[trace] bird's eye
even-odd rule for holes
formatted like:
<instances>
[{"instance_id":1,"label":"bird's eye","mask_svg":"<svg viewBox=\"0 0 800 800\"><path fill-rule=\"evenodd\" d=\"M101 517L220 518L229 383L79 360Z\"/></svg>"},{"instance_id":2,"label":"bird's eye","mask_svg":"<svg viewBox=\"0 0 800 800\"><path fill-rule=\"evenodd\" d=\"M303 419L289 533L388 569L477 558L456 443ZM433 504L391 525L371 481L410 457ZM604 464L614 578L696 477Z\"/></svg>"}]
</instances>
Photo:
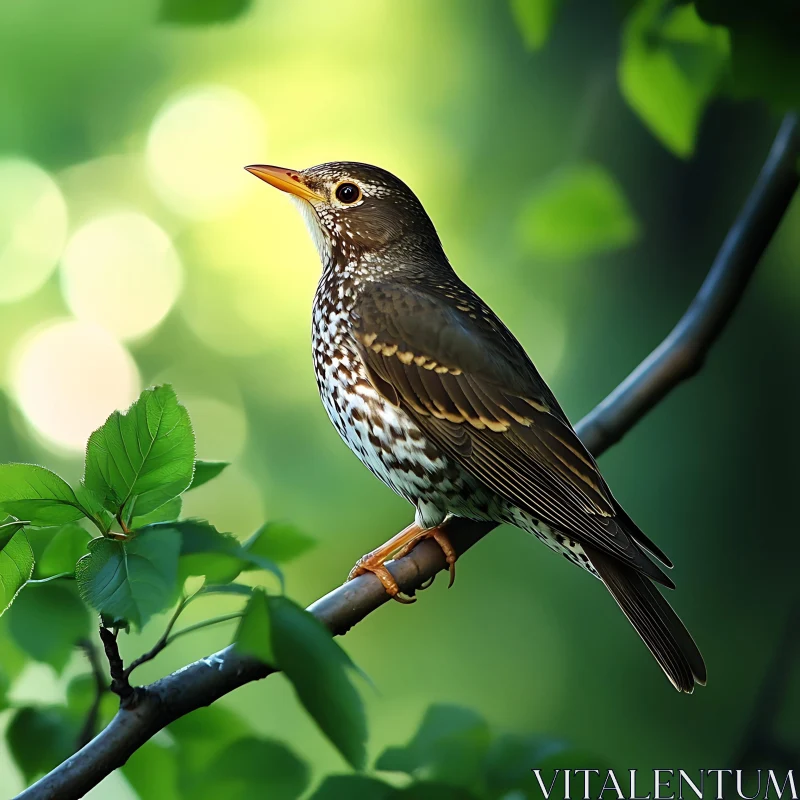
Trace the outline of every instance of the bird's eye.
<instances>
[{"instance_id":1,"label":"bird's eye","mask_svg":"<svg viewBox=\"0 0 800 800\"><path fill-rule=\"evenodd\" d=\"M343 182L335 189L335 196L338 201L344 204L351 204L356 202L361 199L362 194L360 189L356 184L349 182Z\"/></svg>"}]
</instances>

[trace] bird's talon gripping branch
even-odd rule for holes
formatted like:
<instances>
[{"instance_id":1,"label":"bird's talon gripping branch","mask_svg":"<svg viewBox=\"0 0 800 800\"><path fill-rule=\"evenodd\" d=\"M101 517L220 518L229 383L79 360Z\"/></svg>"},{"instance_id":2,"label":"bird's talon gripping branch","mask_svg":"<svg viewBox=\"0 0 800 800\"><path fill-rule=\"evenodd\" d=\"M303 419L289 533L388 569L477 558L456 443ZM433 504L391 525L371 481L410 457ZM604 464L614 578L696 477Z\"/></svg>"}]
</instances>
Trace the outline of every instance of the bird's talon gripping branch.
<instances>
[{"instance_id":1,"label":"bird's talon gripping branch","mask_svg":"<svg viewBox=\"0 0 800 800\"><path fill-rule=\"evenodd\" d=\"M362 557L348 575L348 580L370 571L380 580L388 594L400 603L411 604L417 600L413 595L402 595L397 583L384 564L393 556L397 559L402 558L413 550L419 543L428 538L434 539L443 551L450 569L450 586L452 586L455 576L455 563L457 555L448 536L441 528L423 529L417 524L413 523L375 550ZM418 588L422 589L429 587L433 581L433 577Z\"/></svg>"},{"instance_id":2,"label":"bird's talon gripping branch","mask_svg":"<svg viewBox=\"0 0 800 800\"><path fill-rule=\"evenodd\" d=\"M448 588L451 588L455 580L455 565L457 558L457 554L449 538L446 533L440 529L433 529L432 536L440 547L445 555L449 570L449 579Z\"/></svg>"}]
</instances>

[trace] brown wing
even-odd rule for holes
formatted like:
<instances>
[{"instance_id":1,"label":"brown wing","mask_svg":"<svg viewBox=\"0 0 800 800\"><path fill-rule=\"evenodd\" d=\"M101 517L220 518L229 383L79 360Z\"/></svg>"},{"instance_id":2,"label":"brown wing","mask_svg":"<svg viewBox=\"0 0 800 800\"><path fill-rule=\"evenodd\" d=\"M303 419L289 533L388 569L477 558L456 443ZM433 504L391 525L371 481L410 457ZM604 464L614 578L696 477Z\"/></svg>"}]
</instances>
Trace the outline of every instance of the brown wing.
<instances>
[{"instance_id":1,"label":"brown wing","mask_svg":"<svg viewBox=\"0 0 800 800\"><path fill-rule=\"evenodd\" d=\"M387 400L412 415L421 429L461 466L498 494L562 533L588 543L670 586L672 582L644 555L635 539L660 558L661 554L619 509L596 465L520 345L485 304L463 284L420 288L381 283L368 285L354 308L352 334L373 385Z\"/></svg>"}]
</instances>

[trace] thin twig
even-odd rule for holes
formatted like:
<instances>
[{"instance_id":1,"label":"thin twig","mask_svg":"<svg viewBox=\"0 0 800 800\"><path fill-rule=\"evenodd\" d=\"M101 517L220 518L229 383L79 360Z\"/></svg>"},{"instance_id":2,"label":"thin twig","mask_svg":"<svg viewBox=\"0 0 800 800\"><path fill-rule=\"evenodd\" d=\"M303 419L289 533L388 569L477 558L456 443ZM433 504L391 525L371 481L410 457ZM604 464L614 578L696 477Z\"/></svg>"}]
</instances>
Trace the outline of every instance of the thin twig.
<instances>
[{"instance_id":1,"label":"thin twig","mask_svg":"<svg viewBox=\"0 0 800 800\"><path fill-rule=\"evenodd\" d=\"M180 615L192 597L183 597L176 608L165 629L161 636L152 648L145 653L133 660L123 673L124 680L128 681L132 672L139 666L154 659L169 643L170 634Z\"/></svg>"},{"instance_id":2,"label":"thin twig","mask_svg":"<svg viewBox=\"0 0 800 800\"><path fill-rule=\"evenodd\" d=\"M76 749L80 749L90 741L97 733L97 725L101 703L104 696L109 689L106 679L103 672L96 646L90 639L82 639L78 644L87 657L95 683L95 695L77 739Z\"/></svg>"},{"instance_id":3,"label":"thin twig","mask_svg":"<svg viewBox=\"0 0 800 800\"><path fill-rule=\"evenodd\" d=\"M796 116L786 116L760 175L743 209L731 229L707 277L686 314L660 347L575 428L589 449L597 456L619 440L639 419L677 385L696 372L739 301L765 249L785 213L798 184L797 162L800 155L800 138ZM62 800L77 799L123 763L152 736L178 718L212 702L248 682L266 677L276 670L229 647L138 690L138 702L132 710L121 709L109 725L93 741L18 796L17 800L40 800L57 797ZM369 573L344 584L308 608L335 633L342 633L389 600L380 581ZM402 592L413 592L447 566L441 548L427 540L403 558L388 564ZM465 552L495 525L456 519L449 529L458 554Z\"/></svg>"},{"instance_id":4,"label":"thin twig","mask_svg":"<svg viewBox=\"0 0 800 800\"><path fill-rule=\"evenodd\" d=\"M189 633L208 627L244 617L244 611L240 611L218 616L204 620L181 629L170 636L167 640L166 644L168 645L178 638Z\"/></svg>"}]
</instances>

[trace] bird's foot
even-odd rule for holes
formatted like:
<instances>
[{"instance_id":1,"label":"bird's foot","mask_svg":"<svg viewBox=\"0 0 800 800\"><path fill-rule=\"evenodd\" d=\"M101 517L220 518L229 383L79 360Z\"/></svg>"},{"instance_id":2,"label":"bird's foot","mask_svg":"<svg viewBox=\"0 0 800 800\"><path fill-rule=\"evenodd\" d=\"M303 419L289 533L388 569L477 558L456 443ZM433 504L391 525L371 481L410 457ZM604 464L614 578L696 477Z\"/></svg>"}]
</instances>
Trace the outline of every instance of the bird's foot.
<instances>
[{"instance_id":1,"label":"bird's foot","mask_svg":"<svg viewBox=\"0 0 800 800\"><path fill-rule=\"evenodd\" d=\"M367 572L372 572L380 580L388 594L399 602L409 604L415 602L415 596L407 597L401 594L398 584L385 565L392 556L398 559L408 554L424 539L433 538L441 548L449 565L450 579L449 586L452 586L455 578L455 563L458 555L443 528L424 529L413 523L375 550L361 557L348 576L348 581ZM432 578L419 588L428 588L434 580Z\"/></svg>"},{"instance_id":2,"label":"bird's foot","mask_svg":"<svg viewBox=\"0 0 800 800\"><path fill-rule=\"evenodd\" d=\"M450 578L448 588L452 587L455 579L455 563L457 559L457 554L451 542L449 537L442 528L436 527L421 532L419 536L405 545L395 554L394 558L398 559L407 555L424 539L431 538L435 540L442 550L445 556L448 565ZM434 577L433 577L419 588L428 588L433 581Z\"/></svg>"}]
</instances>

